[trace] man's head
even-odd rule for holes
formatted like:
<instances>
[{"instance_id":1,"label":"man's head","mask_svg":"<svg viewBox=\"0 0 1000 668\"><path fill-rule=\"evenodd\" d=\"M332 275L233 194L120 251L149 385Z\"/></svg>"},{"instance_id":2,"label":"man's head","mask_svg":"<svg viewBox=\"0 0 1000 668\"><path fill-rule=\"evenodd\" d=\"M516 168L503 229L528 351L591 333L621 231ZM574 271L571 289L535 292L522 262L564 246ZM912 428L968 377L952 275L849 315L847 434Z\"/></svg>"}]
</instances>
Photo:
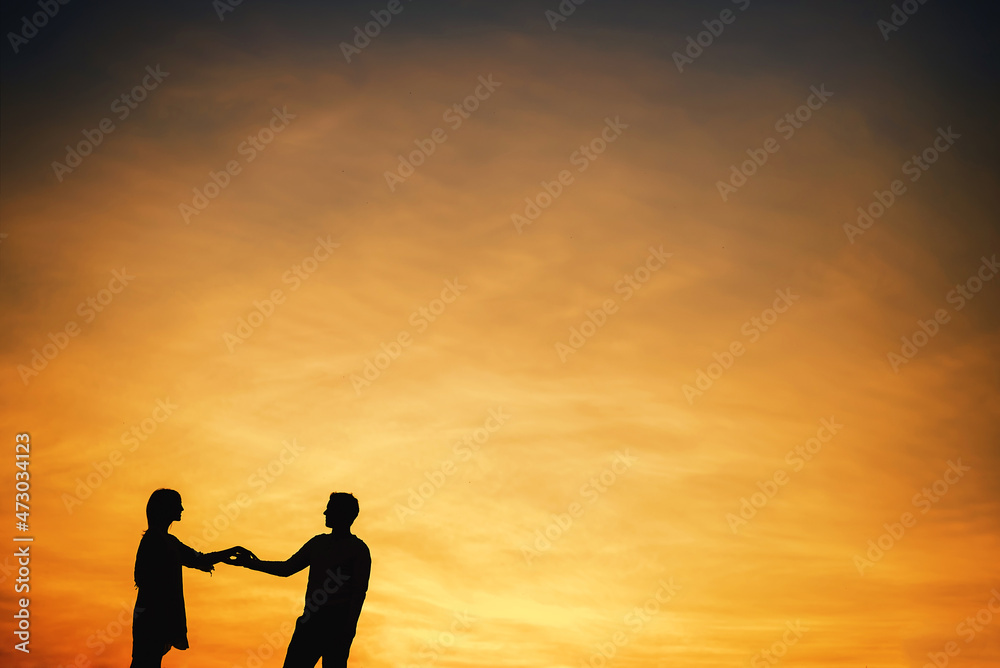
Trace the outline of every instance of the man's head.
<instances>
[{"instance_id":1,"label":"man's head","mask_svg":"<svg viewBox=\"0 0 1000 668\"><path fill-rule=\"evenodd\" d=\"M326 526L332 529L348 529L353 523L359 513L359 504L357 499L350 493L336 492L330 495L329 501L326 509L324 513L326 517Z\"/></svg>"}]
</instances>

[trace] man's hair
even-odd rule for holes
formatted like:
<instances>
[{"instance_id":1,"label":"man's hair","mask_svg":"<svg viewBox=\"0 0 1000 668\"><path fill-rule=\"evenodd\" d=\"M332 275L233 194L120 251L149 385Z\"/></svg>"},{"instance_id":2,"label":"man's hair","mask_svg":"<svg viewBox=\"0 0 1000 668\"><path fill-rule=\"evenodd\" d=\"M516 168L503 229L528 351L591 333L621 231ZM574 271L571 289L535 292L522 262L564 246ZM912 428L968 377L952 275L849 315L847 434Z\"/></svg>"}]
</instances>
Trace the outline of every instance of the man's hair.
<instances>
[{"instance_id":1,"label":"man's hair","mask_svg":"<svg viewBox=\"0 0 1000 668\"><path fill-rule=\"evenodd\" d=\"M173 519L172 515L176 510L177 506L181 504L181 495L176 491L171 489L161 488L154 491L151 495L146 506L146 513L147 521L150 525L166 523Z\"/></svg>"},{"instance_id":2,"label":"man's hair","mask_svg":"<svg viewBox=\"0 0 1000 668\"><path fill-rule=\"evenodd\" d=\"M359 502L351 493L335 492L330 494L329 503L330 508L335 512L337 517L346 521L348 525L353 524L359 513Z\"/></svg>"}]
</instances>

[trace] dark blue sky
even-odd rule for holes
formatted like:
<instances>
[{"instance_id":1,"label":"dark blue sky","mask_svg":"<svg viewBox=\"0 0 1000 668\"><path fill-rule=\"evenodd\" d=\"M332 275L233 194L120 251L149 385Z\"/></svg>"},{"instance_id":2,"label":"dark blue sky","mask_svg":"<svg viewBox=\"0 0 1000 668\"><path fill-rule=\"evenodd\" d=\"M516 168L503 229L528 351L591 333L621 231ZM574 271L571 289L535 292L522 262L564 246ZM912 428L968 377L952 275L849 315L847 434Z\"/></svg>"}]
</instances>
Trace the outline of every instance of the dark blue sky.
<instances>
[{"instance_id":1,"label":"dark blue sky","mask_svg":"<svg viewBox=\"0 0 1000 668\"><path fill-rule=\"evenodd\" d=\"M736 10L737 18L719 41L739 56L730 58L717 48L698 61L699 69L723 68L728 74L767 75L807 86L818 80L835 81L842 91L876 82L875 96L905 97L924 107L933 116L974 129L981 140L968 148L985 164L991 164L998 148L992 126L997 115L997 9L994 2L926 2L885 42L876 24L892 14L892 3L752 2L744 14L731 2L697 3L585 2L553 33L544 14L559 7L557 0L493 3L423 0L403 1L404 11L385 33L395 40L504 32L536 40L576 40L602 47L613 42L648 53L651 67L663 67L688 36L704 29L701 23L728 7ZM354 26L371 19L368 12L386 7L384 2L285 2L245 0L220 21L211 1L68 3L14 54L8 33L22 31L22 17L39 12L38 0L7 3L0 14L5 37L2 48L3 122L2 153L6 168L52 123L58 125L67 108L102 103L117 83L108 73L116 65L134 60L138 68L174 49L183 51L191 34L209 34L212 40L235 50L309 58L319 49L333 47L350 37ZM876 110L872 116L881 133L903 132L890 116L880 121ZM343 59L334 58L330 68L347 68Z\"/></svg>"}]
</instances>

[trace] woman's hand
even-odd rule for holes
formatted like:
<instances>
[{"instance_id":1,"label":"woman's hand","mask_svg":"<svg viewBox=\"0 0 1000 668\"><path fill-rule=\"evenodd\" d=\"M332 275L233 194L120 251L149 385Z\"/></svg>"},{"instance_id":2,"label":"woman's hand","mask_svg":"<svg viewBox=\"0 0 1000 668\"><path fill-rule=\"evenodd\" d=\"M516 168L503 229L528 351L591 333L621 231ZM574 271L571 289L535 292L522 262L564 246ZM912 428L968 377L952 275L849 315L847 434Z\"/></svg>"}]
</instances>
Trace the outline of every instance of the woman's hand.
<instances>
[{"instance_id":1,"label":"woman's hand","mask_svg":"<svg viewBox=\"0 0 1000 668\"><path fill-rule=\"evenodd\" d=\"M247 567L251 564L259 560L253 552L241 546L235 546L220 553L222 556L222 560L231 565Z\"/></svg>"}]
</instances>

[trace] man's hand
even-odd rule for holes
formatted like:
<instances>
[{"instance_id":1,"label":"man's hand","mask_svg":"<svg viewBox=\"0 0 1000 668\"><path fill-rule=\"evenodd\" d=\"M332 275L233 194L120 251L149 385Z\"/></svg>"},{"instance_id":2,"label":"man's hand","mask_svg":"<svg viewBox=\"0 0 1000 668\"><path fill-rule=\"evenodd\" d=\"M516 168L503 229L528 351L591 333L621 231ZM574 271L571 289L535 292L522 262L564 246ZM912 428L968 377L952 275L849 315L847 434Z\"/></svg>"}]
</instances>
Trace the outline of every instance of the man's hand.
<instances>
[{"instance_id":1,"label":"man's hand","mask_svg":"<svg viewBox=\"0 0 1000 668\"><path fill-rule=\"evenodd\" d=\"M247 567L251 564L259 560L254 553L246 548L239 546L235 546L222 552L224 562L231 565Z\"/></svg>"}]
</instances>

